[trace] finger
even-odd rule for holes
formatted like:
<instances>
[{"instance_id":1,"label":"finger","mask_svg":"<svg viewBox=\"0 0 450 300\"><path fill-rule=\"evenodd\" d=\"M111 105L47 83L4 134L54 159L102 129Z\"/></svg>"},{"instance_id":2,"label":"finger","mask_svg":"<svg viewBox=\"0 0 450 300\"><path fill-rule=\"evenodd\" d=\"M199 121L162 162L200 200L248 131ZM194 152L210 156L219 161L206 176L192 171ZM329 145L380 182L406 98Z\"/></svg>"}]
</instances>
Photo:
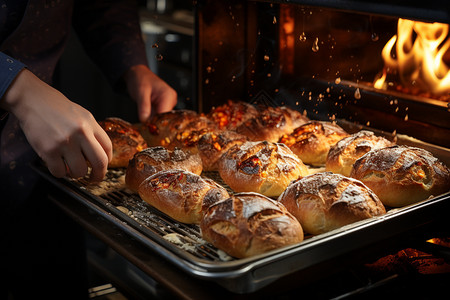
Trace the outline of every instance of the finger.
<instances>
[{"instance_id":1,"label":"finger","mask_svg":"<svg viewBox=\"0 0 450 300\"><path fill-rule=\"evenodd\" d=\"M106 173L109 159L108 155L98 141L94 137L90 140L83 140L81 144L82 149L84 156L89 163L92 169L88 179L93 182L97 182L101 181L104 177Z\"/></svg>"},{"instance_id":2,"label":"finger","mask_svg":"<svg viewBox=\"0 0 450 300\"><path fill-rule=\"evenodd\" d=\"M67 167L66 174L69 177L75 178L79 178L84 176L87 174L88 170L86 159L80 149L79 151L69 151L65 153L63 159Z\"/></svg>"},{"instance_id":3,"label":"finger","mask_svg":"<svg viewBox=\"0 0 450 300\"><path fill-rule=\"evenodd\" d=\"M137 102L138 108L138 113L139 119L141 122L145 122L150 117L151 113L151 104L152 106L151 99L151 89L144 89L144 90L140 92L138 98Z\"/></svg>"},{"instance_id":4,"label":"finger","mask_svg":"<svg viewBox=\"0 0 450 300\"><path fill-rule=\"evenodd\" d=\"M160 95L159 95L158 99L152 99L152 103L154 106L156 111L154 112L159 113L161 113L169 111L176 105L177 101L177 93L172 89L168 89L165 91Z\"/></svg>"},{"instance_id":5,"label":"finger","mask_svg":"<svg viewBox=\"0 0 450 300\"><path fill-rule=\"evenodd\" d=\"M52 175L58 178L62 178L62 177L66 176L66 165L63 158L58 156L55 157L47 159L43 158L43 159L46 164L48 169Z\"/></svg>"},{"instance_id":6,"label":"finger","mask_svg":"<svg viewBox=\"0 0 450 300\"><path fill-rule=\"evenodd\" d=\"M66 161L64 157L62 159L65 165L66 175L66 177L70 177L70 170Z\"/></svg>"},{"instance_id":7,"label":"finger","mask_svg":"<svg viewBox=\"0 0 450 300\"><path fill-rule=\"evenodd\" d=\"M97 141L100 145L106 154L108 158L108 162L110 162L112 158L113 154L113 148L111 140L107 134L100 125L94 133L94 136Z\"/></svg>"}]
</instances>

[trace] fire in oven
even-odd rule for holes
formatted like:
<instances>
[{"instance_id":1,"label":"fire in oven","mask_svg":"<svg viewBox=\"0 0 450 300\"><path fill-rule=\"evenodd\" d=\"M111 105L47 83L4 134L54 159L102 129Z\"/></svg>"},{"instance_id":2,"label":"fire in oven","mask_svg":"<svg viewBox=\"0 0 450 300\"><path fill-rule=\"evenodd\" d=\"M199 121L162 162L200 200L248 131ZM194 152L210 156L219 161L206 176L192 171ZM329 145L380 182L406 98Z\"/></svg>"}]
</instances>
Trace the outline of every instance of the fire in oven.
<instances>
[{"instance_id":1,"label":"fire in oven","mask_svg":"<svg viewBox=\"0 0 450 300\"><path fill-rule=\"evenodd\" d=\"M446 8L432 10L433 5L427 8L401 7L382 3L365 6L352 3L346 6L338 1L336 5L338 9L289 3L248 2L223 7L219 4L200 14L199 57L199 98L206 111L216 102L228 98L255 100L266 97L280 105L286 104L308 112L309 117L330 120L339 118L391 132L399 132L439 145L449 147L448 136L449 89L448 12ZM374 11L369 13L371 7Z\"/></svg>"},{"instance_id":2,"label":"fire in oven","mask_svg":"<svg viewBox=\"0 0 450 300\"><path fill-rule=\"evenodd\" d=\"M450 203L450 54L449 15L445 8L401 7L382 2L369 6L354 2L248 1L204 1L196 2L195 58L197 111L177 110L157 115L142 124L131 124L116 118L105 120L102 124L116 146L131 145L127 138L139 144L123 153L122 161L110 168L106 179L98 186L83 180L58 181L42 172L52 183L62 187L73 198L138 242L140 246L157 255L187 276L213 284L227 295L248 294L293 295L300 287L312 294L333 281L333 291L314 295L327 298L366 295L379 287L397 287L399 294L416 283L427 286L436 278L434 287L441 288L450 273L448 258L449 233L445 215ZM137 264L147 271L145 260ZM279 294L273 287L283 287Z\"/></svg>"}]
</instances>

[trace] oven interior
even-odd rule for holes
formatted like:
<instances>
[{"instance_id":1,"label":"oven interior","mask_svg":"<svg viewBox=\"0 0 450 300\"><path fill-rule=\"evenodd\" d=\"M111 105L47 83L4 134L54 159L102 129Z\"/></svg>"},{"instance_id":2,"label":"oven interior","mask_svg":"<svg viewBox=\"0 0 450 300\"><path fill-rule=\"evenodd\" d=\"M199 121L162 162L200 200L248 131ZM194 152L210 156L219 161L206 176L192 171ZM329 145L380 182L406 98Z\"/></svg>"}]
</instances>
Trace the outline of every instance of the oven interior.
<instances>
[{"instance_id":1,"label":"oven interior","mask_svg":"<svg viewBox=\"0 0 450 300\"><path fill-rule=\"evenodd\" d=\"M406 78L391 66L383 88L375 88L374 83L383 73L386 65L381 54L388 41L397 34L399 17L426 24L438 20L444 23L444 29L438 33L448 41L448 8L437 9L432 4L428 8L402 7L382 2L377 4L351 1L346 5L340 1L332 2L322 1L304 4L300 1L286 2L230 1L225 4L212 1L200 1L197 10L197 41L198 69L197 96L200 111L206 111L228 99L238 99L256 103L266 103L270 105L287 105L306 113L311 119L330 120L342 119L395 134L405 134L436 145L450 147L450 122L449 113L450 90L448 82L445 90L435 94L430 91L435 82L420 87L422 79L414 77ZM442 64L444 71L436 76L438 80L449 80L450 51L443 49ZM413 30L408 36L411 44L419 44L419 34ZM390 52L390 61L401 61L395 47ZM400 70L415 68L420 74L424 64L418 64ZM438 42L438 49L449 47L443 42ZM411 49L404 49L406 56L413 56ZM414 73L415 69L402 72ZM403 48L410 46L405 42Z\"/></svg>"},{"instance_id":2,"label":"oven interior","mask_svg":"<svg viewBox=\"0 0 450 300\"><path fill-rule=\"evenodd\" d=\"M199 110L205 112L229 99L235 99L274 106L287 105L307 114L311 119L328 120L353 124L357 128L366 127L382 131L393 136L411 137L444 148L450 147L450 59L449 8L436 1L418 4L383 1L253 1L206 1L198 1L196 14L197 92ZM391 268L415 269L419 274L448 274L446 254L433 252L424 241L417 243L413 242L400 252L380 259L370 265L371 270L379 275ZM431 63L423 58L429 54L434 55L440 52L436 60L442 69L431 72L434 80L429 80L426 70ZM435 228L431 229L443 239L433 240L433 245L444 244L446 234ZM435 49L425 48L415 50L425 36L426 42L434 43ZM402 19L417 25L406 30ZM382 86L375 84L386 72L386 77ZM396 40L390 51L387 45L395 35ZM444 81L445 88L438 91L435 87ZM427 26L436 22L440 27L436 29ZM441 260L436 269L435 259Z\"/></svg>"}]
</instances>

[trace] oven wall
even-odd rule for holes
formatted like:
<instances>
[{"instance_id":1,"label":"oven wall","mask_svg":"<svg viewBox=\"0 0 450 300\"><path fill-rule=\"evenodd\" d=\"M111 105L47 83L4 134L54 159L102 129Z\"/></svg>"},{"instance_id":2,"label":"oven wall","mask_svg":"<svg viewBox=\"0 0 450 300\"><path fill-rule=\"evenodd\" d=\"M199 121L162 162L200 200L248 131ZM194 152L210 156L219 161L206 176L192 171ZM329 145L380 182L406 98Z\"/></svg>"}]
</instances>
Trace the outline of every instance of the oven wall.
<instances>
[{"instance_id":1,"label":"oven wall","mask_svg":"<svg viewBox=\"0 0 450 300\"><path fill-rule=\"evenodd\" d=\"M449 106L412 101L408 97L379 93L375 91L359 88L359 84L372 83L375 77L383 68L381 51L388 40L396 33L397 17L364 11L356 13L350 9L338 9L316 6L324 1L317 2L315 6L299 5L300 1L280 2L244 1L221 1L203 0L196 7L197 84L199 110L205 112L230 98L255 103L263 102L272 105L287 105L307 113L311 119L336 120L343 119L365 126L376 128L393 134L398 133L409 135L434 144L450 147L450 129ZM436 13L434 5L424 11L423 16L445 19L447 11L443 9L442 14ZM420 8L409 7L402 10L402 16L419 14ZM401 10L394 5L392 12ZM389 5L381 0L380 4Z\"/></svg>"}]
</instances>

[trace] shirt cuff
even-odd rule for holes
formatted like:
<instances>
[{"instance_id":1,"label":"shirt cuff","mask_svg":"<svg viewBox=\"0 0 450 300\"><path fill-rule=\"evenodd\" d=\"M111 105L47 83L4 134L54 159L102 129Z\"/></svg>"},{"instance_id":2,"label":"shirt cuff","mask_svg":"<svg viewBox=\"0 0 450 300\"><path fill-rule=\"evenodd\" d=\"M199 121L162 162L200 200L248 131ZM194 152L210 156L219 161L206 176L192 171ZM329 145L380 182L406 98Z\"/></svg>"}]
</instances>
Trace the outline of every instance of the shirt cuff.
<instances>
[{"instance_id":1,"label":"shirt cuff","mask_svg":"<svg viewBox=\"0 0 450 300\"><path fill-rule=\"evenodd\" d=\"M23 63L10 57L2 52L0 52L0 101L14 79L17 75L25 66ZM0 120L3 120L7 115L7 111L0 109Z\"/></svg>"},{"instance_id":2,"label":"shirt cuff","mask_svg":"<svg viewBox=\"0 0 450 300\"><path fill-rule=\"evenodd\" d=\"M2 98L4 94L13 80L22 69L26 66L21 62L12 58L4 53L0 52L0 98Z\"/></svg>"}]
</instances>

